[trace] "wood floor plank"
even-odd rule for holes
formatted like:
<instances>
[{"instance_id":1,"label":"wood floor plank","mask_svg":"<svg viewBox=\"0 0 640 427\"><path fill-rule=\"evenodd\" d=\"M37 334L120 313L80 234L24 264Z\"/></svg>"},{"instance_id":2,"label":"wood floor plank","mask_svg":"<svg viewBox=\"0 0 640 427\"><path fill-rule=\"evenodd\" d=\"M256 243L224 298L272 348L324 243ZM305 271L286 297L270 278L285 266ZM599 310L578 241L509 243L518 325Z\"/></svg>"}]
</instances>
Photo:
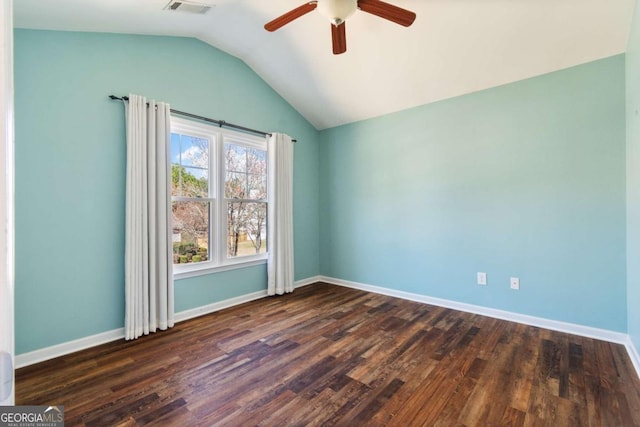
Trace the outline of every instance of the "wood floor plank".
<instances>
[{"instance_id":1,"label":"wood floor plank","mask_svg":"<svg viewBox=\"0 0 640 427\"><path fill-rule=\"evenodd\" d=\"M20 369L16 374L16 399L18 404L64 405L67 426L403 426L640 426L640 382L624 346L347 288L318 283L297 289L293 294L258 300L177 324L173 329L129 342L118 341Z\"/></svg>"}]
</instances>

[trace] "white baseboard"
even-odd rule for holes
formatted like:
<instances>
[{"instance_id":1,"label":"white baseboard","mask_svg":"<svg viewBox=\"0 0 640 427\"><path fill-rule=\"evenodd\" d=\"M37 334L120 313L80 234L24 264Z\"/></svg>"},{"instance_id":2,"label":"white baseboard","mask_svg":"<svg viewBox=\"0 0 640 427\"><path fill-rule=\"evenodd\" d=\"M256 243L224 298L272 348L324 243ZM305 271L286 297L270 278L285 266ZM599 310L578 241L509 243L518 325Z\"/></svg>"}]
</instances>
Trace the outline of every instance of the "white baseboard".
<instances>
[{"instance_id":1,"label":"white baseboard","mask_svg":"<svg viewBox=\"0 0 640 427\"><path fill-rule=\"evenodd\" d=\"M305 279L299 280L294 283L294 288L298 288L316 283L322 281L323 276L317 275L318 276L313 276Z\"/></svg>"},{"instance_id":2,"label":"white baseboard","mask_svg":"<svg viewBox=\"0 0 640 427\"><path fill-rule=\"evenodd\" d=\"M15 367L17 369L54 358L124 338L124 327L51 346L18 355L15 358ZM174 317L176 323L211 313L240 304L263 298L267 296L267 290L247 294L195 308L176 313ZM308 278L294 282L294 287L297 288L321 281L321 275Z\"/></svg>"},{"instance_id":3,"label":"white baseboard","mask_svg":"<svg viewBox=\"0 0 640 427\"><path fill-rule=\"evenodd\" d=\"M20 354L15 356L15 368L17 369L54 358L60 356L120 339L124 339L124 328L120 328L90 336L47 347L26 353Z\"/></svg>"},{"instance_id":4,"label":"white baseboard","mask_svg":"<svg viewBox=\"0 0 640 427\"><path fill-rule=\"evenodd\" d=\"M183 311L175 314L175 321L179 322L211 313L227 308L263 298L268 296L267 291L263 290L248 294L243 295L207 305L188 310ZM294 282L294 288L298 288L312 284L320 281L321 276L314 276L309 278L300 280Z\"/></svg>"},{"instance_id":5,"label":"white baseboard","mask_svg":"<svg viewBox=\"0 0 640 427\"><path fill-rule=\"evenodd\" d=\"M321 281L328 283L409 300L438 306L500 319L558 331L572 334L626 345L629 341L628 335L623 333L570 323L511 312L443 299L371 285L323 276Z\"/></svg>"},{"instance_id":6,"label":"white baseboard","mask_svg":"<svg viewBox=\"0 0 640 427\"><path fill-rule=\"evenodd\" d=\"M640 356L630 337L626 341L625 345L626 349L638 375L640 378Z\"/></svg>"},{"instance_id":7,"label":"white baseboard","mask_svg":"<svg viewBox=\"0 0 640 427\"><path fill-rule=\"evenodd\" d=\"M202 306L176 313L174 317L176 322L180 322L211 313L248 302L263 298L267 296L267 291L263 290L247 294Z\"/></svg>"}]
</instances>

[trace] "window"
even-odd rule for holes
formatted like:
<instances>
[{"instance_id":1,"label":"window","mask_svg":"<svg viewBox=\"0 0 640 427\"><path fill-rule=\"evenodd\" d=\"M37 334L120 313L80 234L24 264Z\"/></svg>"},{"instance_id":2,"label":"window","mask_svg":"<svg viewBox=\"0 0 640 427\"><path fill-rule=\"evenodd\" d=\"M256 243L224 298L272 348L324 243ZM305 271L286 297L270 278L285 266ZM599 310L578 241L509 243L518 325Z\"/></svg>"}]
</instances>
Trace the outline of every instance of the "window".
<instances>
[{"instance_id":1,"label":"window","mask_svg":"<svg viewBox=\"0 0 640 427\"><path fill-rule=\"evenodd\" d=\"M172 117L171 149L172 205L172 233L174 272L181 277L194 275L211 270L259 262L266 260L267 202L267 159L266 142L264 138L241 134L208 125Z\"/></svg>"}]
</instances>

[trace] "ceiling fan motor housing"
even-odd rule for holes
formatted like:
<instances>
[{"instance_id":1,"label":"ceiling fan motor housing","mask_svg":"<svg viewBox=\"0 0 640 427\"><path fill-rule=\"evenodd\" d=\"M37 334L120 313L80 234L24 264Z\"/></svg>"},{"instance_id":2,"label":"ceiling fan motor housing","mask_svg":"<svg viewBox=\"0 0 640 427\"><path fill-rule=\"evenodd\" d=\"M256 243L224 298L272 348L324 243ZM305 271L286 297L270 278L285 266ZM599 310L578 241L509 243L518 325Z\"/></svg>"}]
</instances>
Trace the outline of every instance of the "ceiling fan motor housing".
<instances>
[{"instance_id":1,"label":"ceiling fan motor housing","mask_svg":"<svg viewBox=\"0 0 640 427\"><path fill-rule=\"evenodd\" d=\"M318 0L317 8L319 12L330 20L333 25L338 26L342 23L357 10L357 0Z\"/></svg>"}]
</instances>

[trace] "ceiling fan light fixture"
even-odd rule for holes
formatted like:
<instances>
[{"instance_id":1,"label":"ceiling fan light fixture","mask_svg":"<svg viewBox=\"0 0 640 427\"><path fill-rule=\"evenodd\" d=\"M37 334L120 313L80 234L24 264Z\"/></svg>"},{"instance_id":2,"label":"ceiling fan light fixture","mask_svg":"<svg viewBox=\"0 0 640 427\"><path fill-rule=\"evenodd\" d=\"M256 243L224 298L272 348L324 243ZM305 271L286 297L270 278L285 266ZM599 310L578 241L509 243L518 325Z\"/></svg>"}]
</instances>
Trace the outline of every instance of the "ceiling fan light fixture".
<instances>
[{"instance_id":1,"label":"ceiling fan light fixture","mask_svg":"<svg viewBox=\"0 0 640 427\"><path fill-rule=\"evenodd\" d=\"M318 0L317 7L319 12L329 20L333 25L338 26L340 25L357 10L357 0Z\"/></svg>"},{"instance_id":2,"label":"ceiling fan light fixture","mask_svg":"<svg viewBox=\"0 0 640 427\"><path fill-rule=\"evenodd\" d=\"M281 28L285 25L313 11L316 9L331 22L331 30L333 53L338 55L346 52L346 26L345 22L357 9L406 27L412 25L416 17L415 13L380 0L307 0L307 2L272 20L264 25L265 30L272 32Z\"/></svg>"}]
</instances>

